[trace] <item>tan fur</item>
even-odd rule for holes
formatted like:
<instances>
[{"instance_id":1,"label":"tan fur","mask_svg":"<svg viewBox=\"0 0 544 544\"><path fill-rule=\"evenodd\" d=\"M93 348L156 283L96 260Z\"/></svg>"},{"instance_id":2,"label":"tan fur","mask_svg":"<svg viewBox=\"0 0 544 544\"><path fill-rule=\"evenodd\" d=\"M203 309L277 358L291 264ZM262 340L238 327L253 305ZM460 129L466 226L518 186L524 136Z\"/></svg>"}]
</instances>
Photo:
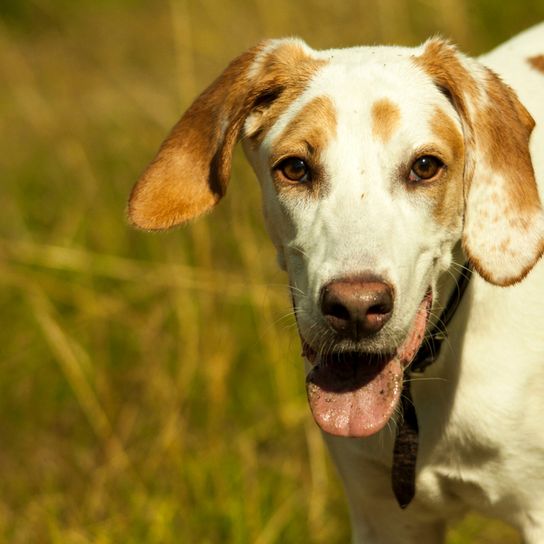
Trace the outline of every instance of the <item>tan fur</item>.
<instances>
[{"instance_id":1,"label":"tan fur","mask_svg":"<svg viewBox=\"0 0 544 544\"><path fill-rule=\"evenodd\" d=\"M543 54L528 58L527 61L534 69L543 73L544 73L544 56Z\"/></svg>"},{"instance_id":2,"label":"tan fur","mask_svg":"<svg viewBox=\"0 0 544 544\"><path fill-rule=\"evenodd\" d=\"M300 45L295 44L282 47L266 55L261 62L261 66L257 77L260 81L260 86L273 92L277 90L280 94L269 103L264 103L253 110L246 123L244 137L248 138L253 147L258 147L261 143L270 129L285 111L302 93L319 68L324 65L325 61L313 59L306 54Z\"/></svg>"},{"instance_id":3,"label":"tan fur","mask_svg":"<svg viewBox=\"0 0 544 544\"><path fill-rule=\"evenodd\" d=\"M243 54L232 62L227 68L196 100L178 122L162 145L156 157L140 178L133 190L129 202L129 217L134 224L144 229L162 229L172 227L211 209L224 194L230 170L228 156L236 140L240 125L248 108L248 83L244 77L263 46L261 45Z\"/></svg>"},{"instance_id":4,"label":"tan fur","mask_svg":"<svg viewBox=\"0 0 544 544\"><path fill-rule=\"evenodd\" d=\"M298 42L283 42L271 51L265 51L270 42L264 42L237 57L216 80L199 96L175 126L161 147L156 157L139 179L129 199L129 217L133 224L144 229L166 229L190 220L212 209L225 193L230 174L233 148L239 138L243 124L254 107L268 106L266 97L281 99L282 107L303 90L318 67L318 63L312 63Z\"/></svg>"},{"instance_id":5,"label":"tan fur","mask_svg":"<svg viewBox=\"0 0 544 544\"><path fill-rule=\"evenodd\" d=\"M506 258L527 260L521 253L510 233L514 231L528 235L530 230L534 228L533 219L542 212L528 145L530 136L534 126L534 120L518 100L514 93L491 70L487 70L486 76L488 105L480 110L476 117L476 128L480 142L482 154L480 158L490 173L487 177L482 175L477 182L481 185L488 185L490 213L490 219L488 224L480 220L479 229L493 228L495 232L495 242L488 247L488 251L502 254ZM544 242L541 240L539 247L535 248L533 259L521 268L517 276L508 281L501 282L502 285L510 285L522 280L529 272L544 252ZM488 272L479 259L472 255L465 237L465 247L479 273L488 281L494 282L493 274ZM508 182L500 187L493 186L496 182L493 172L500 174ZM504 218L510 218L505 222L511 230L504 229ZM508 127L506 134L504 127Z\"/></svg>"},{"instance_id":6,"label":"tan fur","mask_svg":"<svg viewBox=\"0 0 544 544\"><path fill-rule=\"evenodd\" d=\"M463 204L463 179L464 157L464 145L463 136L450 116L444 110L437 108L431 119L431 126L437 142L441 145L447 169L436 183L430 183L429 192L435 200L434 215L437 222L448 228L452 228L459 223L462 216Z\"/></svg>"},{"instance_id":7,"label":"tan fur","mask_svg":"<svg viewBox=\"0 0 544 544\"><path fill-rule=\"evenodd\" d=\"M463 233L463 246L473 265L486 280L501 285L509 285L522 279L542 254L544 247L533 248L525 258L527 264L519 264L519 274L506 278L502 277L502 271L495 268L498 256L499 246L507 245L509 217L527 217L524 221L516 226L517 234L511 239L519 239L542 212L528 146L530 135L535 122L513 92L495 73L482 67L470 71L463 65L463 58L453 46L440 40L431 40L420 57L415 58L414 62L419 66L449 95L462 120L465 139L465 224L471 224ZM496 239L493 229L499 231L498 245L483 248L481 242L485 238ZM516 249L511 246L505 257L514 256ZM490 217L489 221L483 221L482 217Z\"/></svg>"},{"instance_id":8,"label":"tan fur","mask_svg":"<svg viewBox=\"0 0 544 544\"><path fill-rule=\"evenodd\" d=\"M133 190L129 203L129 217L134 224L144 229L164 229L180 224L211 210L225 193L230 174L233 148L245 129L245 136L253 146L258 146L282 113L307 87L315 74L327 61L313 59L298 40L282 40L262 43L235 59L208 89L197 98L162 145L155 159L143 174ZM500 225L517 231L512 240L520 240L536 222L541 223L541 208L528 149L528 142L534 122L512 91L492 72L466 59L447 43L436 39L428 42L422 54L413 60L450 98L463 123L465 158L464 164L465 226L463 237L464 248L475 267L485 279L503 285L521 280L544 249L525 247L526 257L513 264L522 271L507 277L497 268L498 254L485 247L486 238L493 239L493 217L502 218ZM313 129L301 122L284 134L286 141L299 139L299 145L307 141L301 152L314 170L314 183L281 185L293 190L323 191L324 185L317 149L323 149L331 135L323 125L334 125L331 105L312 105L316 110L305 117L323 118L323 123L315 123ZM397 106L384 99L374 103L372 110L372 129L378 139L388 142L400 120L400 112ZM454 187L444 185L443 204L437 204L435 212L438 220L450 224L454 216L447 211L447 203L458 202ZM451 143L453 135L443 119L437 122L437 130L450 131L450 135L436 135ZM523 221L510 228L510 217L524 217ZM504 237L496 243L506 244ZM483 216L490 219L481 224ZM510 255L516 250L510 246Z\"/></svg>"},{"instance_id":9,"label":"tan fur","mask_svg":"<svg viewBox=\"0 0 544 544\"><path fill-rule=\"evenodd\" d=\"M273 144L271 159L271 166L283 158L294 156L304 159L312 170L312 181L306 184L289 182L282 177L280 173L276 173L274 181L279 192L303 191L322 196L325 189L326 182L321 164L321 152L327 148L330 141L334 138L336 131L336 111L331 100L326 95L315 98L306 104L291 123L289 123Z\"/></svg>"},{"instance_id":10,"label":"tan fur","mask_svg":"<svg viewBox=\"0 0 544 544\"><path fill-rule=\"evenodd\" d=\"M464 66L460 60L455 47L444 41L439 39L434 39L427 42L423 55L414 58L415 64L419 66L429 75L436 85L449 91L455 93L454 98L458 99L455 105L464 117L468 117L468 113L466 110L466 101L476 102L480 96L480 90L477 82L468 69Z\"/></svg>"},{"instance_id":11,"label":"tan fur","mask_svg":"<svg viewBox=\"0 0 544 544\"><path fill-rule=\"evenodd\" d=\"M384 144L388 142L396 128L399 126L401 116L399 107L389 100L384 98L375 102L371 107L372 131L373 135L381 140Z\"/></svg>"},{"instance_id":12,"label":"tan fur","mask_svg":"<svg viewBox=\"0 0 544 544\"><path fill-rule=\"evenodd\" d=\"M534 121L509 88L489 69L487 75L487 93L488 105L479 111L476 117L476 128L485 156L490 168L497 170L510 178L506 188L509 194L508 205L513 205L522 215L528 212L539 208L539 198L536 183L530 183L535 179L528 144L530 135L534 127ZM508 137L504 137L505 131L504 127L508 127Z\"/></svg>"}]
</instances>

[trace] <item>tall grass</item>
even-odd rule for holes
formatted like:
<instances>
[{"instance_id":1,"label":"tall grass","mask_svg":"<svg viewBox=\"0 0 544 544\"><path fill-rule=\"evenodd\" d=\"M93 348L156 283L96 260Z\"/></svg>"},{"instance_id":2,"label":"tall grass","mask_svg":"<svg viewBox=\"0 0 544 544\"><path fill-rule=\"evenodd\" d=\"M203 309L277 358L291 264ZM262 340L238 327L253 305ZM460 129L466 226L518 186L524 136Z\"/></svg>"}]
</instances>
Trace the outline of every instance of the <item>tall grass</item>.
<instances>
[{"instance_id":1,"label":"tall grass","mask_svg":"<svg viewBox=\"0 0 544 544\"><path fill-rule=\"evenodd\" d=\"M316 47L387 41L413 44L438 31L457 40L470 53L480 52L544 16L544 2L507 3L499 8L492 2L381 0L332 2L315 1L130 1L5 0L0 8L0 125L3 147L0 157L0 354L0 543L208 543L347 542L349 531L342 492L306 405L298 344L283 277L275 268L274 256L261 226L258 189L240 155L236 155L230 193L214 214L185 229L151 236L128 228L123 217L126 198L132 184L179 113L229 59L264 36L301 35ZM451 531L449 543L517 543L515 533L504 526L473 516Z\"/></svg>"}]
</instances>

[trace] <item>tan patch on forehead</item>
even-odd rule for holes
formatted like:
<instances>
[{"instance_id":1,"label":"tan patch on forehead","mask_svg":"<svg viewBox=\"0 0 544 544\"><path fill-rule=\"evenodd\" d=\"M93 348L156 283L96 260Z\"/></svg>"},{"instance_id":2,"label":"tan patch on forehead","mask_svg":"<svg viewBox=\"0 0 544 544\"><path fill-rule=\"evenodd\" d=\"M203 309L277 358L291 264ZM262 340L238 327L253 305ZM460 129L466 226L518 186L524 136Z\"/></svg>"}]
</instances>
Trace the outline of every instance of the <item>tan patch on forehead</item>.
<instances>
[{"instance_id":1,"label":"tan patch on forehead","mask_svg":"<svg viewBox=\"0 0 544 544\"><path fill-rule=\"evenodd\" d=\"M383 143L387 143L398 126L400 121L401 116L399 107L394 103L389 100L384 98L375 102L372 106L371 112L372 132L374 136L380 139Z\"/></svg>"},{"instance_id":2,"label":"tan patch on forehead","mask_svg":"<svg viewBox=\"0 0 544 544\"><path fill-rule=\"evenodd\" d=\"M249 139L253 147L259 147L266 135L281 115L305 90L319 69L325 65L326 61L313 58L307 54L301 45L295 42L284 44L266 54L258 60L257 67L255 99L255 105L247 120L245 137Z\"/></svg>"},{"instance_id":3,"label":"tan patch on forehead","mask_svg":"<svg viewBox=\"0 0 544 544\"><path fill-rule=\"evenodd\" d=\"M312 171L312 181L308 183L293 184L281 179L280 175L276 173L275 181L278 191L309 191L313 194L322 194L325 183L325 175L322 154L336 134L337 117L335 108L330 98L326 96L318 96L305 104L274 142L272 147L271 166L275 164L283 158L295 156L305 160Z\"/></svg>"},{"instance_id":4,"label":"tan patch on forehead","mask_svg":"<svg viewBox=\"0 0 544 544\"><path fill-rule=\"evenodd\" d=\"M527 61L530 65L530 66L536 70L542 72L544 75L544 56L543 54L528 58Z\"/></svg>"}]
</instances>

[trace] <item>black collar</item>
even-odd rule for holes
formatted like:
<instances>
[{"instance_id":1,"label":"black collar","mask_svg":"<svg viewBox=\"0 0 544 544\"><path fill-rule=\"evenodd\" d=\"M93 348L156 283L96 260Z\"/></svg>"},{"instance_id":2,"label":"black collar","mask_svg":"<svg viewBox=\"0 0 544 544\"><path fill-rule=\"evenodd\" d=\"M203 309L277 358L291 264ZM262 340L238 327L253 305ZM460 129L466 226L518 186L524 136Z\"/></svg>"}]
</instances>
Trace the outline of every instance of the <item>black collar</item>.
<instances>
[{"instance_id":1,"label":"black collar","mask_svg":"<svg viewBox=\"0 0 544 544\"><path fill-rule=\"evenodd\" d=\"M415 407L411 395L410 385L411 381L409 378L404 380L401 401L403 418L398 427L393 451L392 474L392 486L397 502L402 509L406 508L415 495L415 484L419 429ZM472 274L472 270L469 263L466 263L457 284L457 288L450 296L445 308L437 322L426 335L425 339L413 360L407 372L423 373L426 368L437 360L443 341L447 336L447 327L459 305L465 292Z\"/></svg>"}]
</instances>

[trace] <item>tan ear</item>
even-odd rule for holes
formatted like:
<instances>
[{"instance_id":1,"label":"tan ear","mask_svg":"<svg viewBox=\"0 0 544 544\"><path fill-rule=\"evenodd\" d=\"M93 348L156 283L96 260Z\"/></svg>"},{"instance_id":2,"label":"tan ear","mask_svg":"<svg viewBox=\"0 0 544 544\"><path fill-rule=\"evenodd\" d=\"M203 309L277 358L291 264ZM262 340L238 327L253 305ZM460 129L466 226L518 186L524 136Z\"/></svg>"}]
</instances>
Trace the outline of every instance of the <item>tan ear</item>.
<instances>
[{"instance_id":1,"label":"tan ear","mask_svg":"<svg viewBox=\"0 0 544 544\"><path fill-rule=\"evenodd\" d=\"M224 194L230 174L232 152L245 117L250 107L250 81L247 75L259 52L265 48L264 43L236 58L214 82L199 96L174 127L160 148L156 157L143 173L133 189L129 201L129 217L133 224L144 229L166 229L198 216L212 208Z\"/></svg>"},{"instance_id":2,"label":"tan ear","mask_svg":"<svg viewBox=\"0 0 544 544\"><path fill-rule=\"evenodd\" d=\"M246 119L251 112L256 112L256 119L267 120L266 112L274 105L302 90L314 73L317 65L308 54L310 50L302 41L294 39L267 40L237 57L225 70L194 102L174 127L160 148L156 157L136 183L129 200L128 213L133 224L146 230L166 229L183 223L212 209L225 193L230 174L233 149L240 136ZM253 131L258 133L261 128L257 120L253 125Z\"/></svg>"},{"instance_id":3,"label":"tan ear","mask_svg":"<svg viewBox=\"0 0 544 544\"><path fill-rule=\"evenodd\" d=\"M529 148L529 140L535 122L513 91L493 72L479 63L462 55L455 47L439 39L433 39L425 44L423 54L415 60L432 78L437 86L450 98L461 119L465 136L465 209L463 239L463 247L474 268L489 282L503 286L512 284L524 278L544 252L544 216L535 179Z\"/></svg>"}]
</instances>

